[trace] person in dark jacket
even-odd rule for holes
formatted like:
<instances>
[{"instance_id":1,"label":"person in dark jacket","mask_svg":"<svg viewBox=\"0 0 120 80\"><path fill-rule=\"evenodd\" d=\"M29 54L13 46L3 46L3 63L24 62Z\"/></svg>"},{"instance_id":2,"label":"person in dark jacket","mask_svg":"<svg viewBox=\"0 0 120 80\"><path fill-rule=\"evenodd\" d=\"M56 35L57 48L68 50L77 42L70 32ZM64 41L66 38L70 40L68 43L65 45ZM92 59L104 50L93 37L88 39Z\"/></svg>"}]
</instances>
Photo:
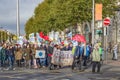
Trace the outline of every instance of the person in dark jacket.
<instances>
[{"instance_id":1,"label":"person in dark jacket","mask_svg":"<svg viewBox=\"0 0 120 80\"><path fill-rule=\"evenodd\" d=\"M74 58L73 56L74 60L73 58L72 70L75 68L73 67L78 67L80 71L82 68L82 63L81 65L82 57L82 53L81 48L82 48L80 44L77 46L76 46L74 54ZM76 65L77 62L78 65Z\"/></svg>"},{"instance_id":2,"label":"person in dark jacket","mask_svg":"<svg viewBox=\"0 0 120 80\"><path fill-rule=\"evenodd\" d=\"M53 51L53 46L49 44L47 45L46 46L46 50L45 48L47 55L47 63L49 69L51 66L51 62Z\"/></svg>"},{"instance_id":3,"label":"person in dark jacket","mask_svg":"<svg viewBox=\"0 0 120 80\"><path fill-rule=\"evenodd\" d=\"M2 69L5 65L5 60L6 56L5 51L6 51L6 47L7 46L3 45L1 50L0 51L0 61L1 61L0 65L1 63L0 67L2 67Z\"/></svg>"},{"instance_id":4,"label":"person in dark jacket","mask_svg":"<svg viewBox=\"0 0 120 80\"><path fill-rule=\"evenodd\" d=\"M6 52L8 59L8 64L9 62L8 68L9 70L13 70L14 62L15 58L13 57L15 57L14 52L14 48L13 50L12 44L10 47L9 45L6 51Z\"/></svg>"}]
</instances>

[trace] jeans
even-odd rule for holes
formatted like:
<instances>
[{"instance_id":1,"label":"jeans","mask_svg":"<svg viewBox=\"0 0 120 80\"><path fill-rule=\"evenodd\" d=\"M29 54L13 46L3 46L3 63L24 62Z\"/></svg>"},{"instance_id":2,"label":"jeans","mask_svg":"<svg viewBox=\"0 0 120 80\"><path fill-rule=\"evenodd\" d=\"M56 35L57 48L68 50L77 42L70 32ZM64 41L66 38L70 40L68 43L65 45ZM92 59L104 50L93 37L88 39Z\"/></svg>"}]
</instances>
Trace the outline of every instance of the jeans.
<instances>
[{"instance_id":1,"label":"jeans","mask_svg":"<svg viewBox=\"0 0 120 80\"><path fill-rule=\"evenodd\" d=\"M114 54L114 59L117 59L118 55L117 57L117 51L115 49Z\"/></svg>"},{"instance_id":2,"label":"jeans","mask_svg":"<svg viewBox=\"0 0 120 80\"><path fill-rule=\"evenodd\" d=\"M25 67L30 68L31 68L31 60L26 60L25 63Z\"/></svg>"},{"instance_id":3,"label":"jeans","mask_svg":"<svg viewBox=\"0 0 120 80\"><path fill-rule=\"evenodd\" d=\"M87 66L87 62L88 56L84 56L83 61L84 59L83 66Z\"/></svg>"},{"instance_id":4,"label":"jeans","mask_svg":"<svg viewBox=\"0 0 120 80\"><path fill-rule=\"evenodd\" d=\"M74 58L72 65L72 71L75 67L79 70L82 70L82 61L79 59Z\"/></svg>"},{"instance_id":5,"label":"jeans","mask_svg":"<svg viewBox=\"0 0 120 80\"><path fill-rule=\"evenodd\" d=\"M41 66L40 58L37 58L36 61L37 65L40 66Z\"/></svg>"},{"instance_id":6,"label":"jeans","mask_svg":"<svg viewBox=\"0 0 120 80\"><path fill-rule=\"evenodd\" d=\"M8 56L9 68L12 69L14 65L14 60L15 60L14 56L10 56L12 55Z\"/></svg>"},{"instance_id":7,"label":"jeans","mask_svg":"<svg viewBox=\"0 0 120 80\"><path fill-rule=\"evenodd\" d=\"M49 69L51 70L52 65L51 60L52 59L49 55L47 58L47 64Z\"/></svg>"},{"instance_id":8,"label":"jeans","mask_svg":"<svg viewBox=\"0 0 120 80\"><path fill-rule=\"evenodd\" d=\"M42 66L47 66L47 58L42 58L44 59L40 59L40 62Z\"/></svg>"},{"instance_id":9,"label":"jeans","mask_svg":"<svg viewBox=\"0 0 120 80\"><path fill-rule=\"evenodd\" d=\"M0 60L0 67L4 67L5 65L5 60Z\"/></svg>"},{"instance_id":10,"label":"jeans","mask_svg":"<svg viewBox=\"0 0 120 80\"><path fill-rule=\"evenodd\" d=\"M93 61L92 70L92 72L95 72L96 70L96 66L97 68L97 72L100 72L101 65L100 62Z\"/></svg>"}]
</instances>

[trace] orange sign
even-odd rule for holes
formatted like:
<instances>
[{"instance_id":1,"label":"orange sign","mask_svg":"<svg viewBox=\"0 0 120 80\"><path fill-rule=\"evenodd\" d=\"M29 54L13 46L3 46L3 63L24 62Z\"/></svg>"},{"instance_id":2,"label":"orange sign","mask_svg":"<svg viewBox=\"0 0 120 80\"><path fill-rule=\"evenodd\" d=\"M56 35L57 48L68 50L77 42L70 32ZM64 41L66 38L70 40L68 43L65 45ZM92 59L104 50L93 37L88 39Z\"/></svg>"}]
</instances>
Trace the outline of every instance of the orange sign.
<instances>
[{"instance_id":1,"label":"orange sign","mask_svg":"<svg viewBox=\"0 0 120 80\"><path fill-rule=\"evenodd\" d=\"M102 4L95 4L95 20L97 21L98 20L102 20Z\"/></svg>"}]
</instances>

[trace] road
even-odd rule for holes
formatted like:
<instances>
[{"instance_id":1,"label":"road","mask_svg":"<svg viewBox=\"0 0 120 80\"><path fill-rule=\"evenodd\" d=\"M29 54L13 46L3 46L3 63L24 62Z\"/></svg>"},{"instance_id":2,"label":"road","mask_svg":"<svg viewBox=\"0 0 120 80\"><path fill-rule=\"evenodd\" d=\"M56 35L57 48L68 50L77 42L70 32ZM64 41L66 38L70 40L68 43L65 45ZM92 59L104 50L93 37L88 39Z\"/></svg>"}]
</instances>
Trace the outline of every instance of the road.
<instances>
[{"instance_id":1,"label":"road","mask_svg":"<svg viewBox=\"0 0 120 80\"><path fill-rule=\"evenodd\" d=\"M45 69L21 69L13 71L4 71L2 72L1 70L0 75L0 80L120 80L120 66L116 66L112 64L113 65L109 64L111 65L103 65L102 68L101 73L97 74L96 72L95 74L91 73L91 68L87 69L86 70L81 72L77 71L71 71L71 69L69 68L65 68L58 70L53 70L51 71L44 68Z\"/></svg>"}]
</instances>

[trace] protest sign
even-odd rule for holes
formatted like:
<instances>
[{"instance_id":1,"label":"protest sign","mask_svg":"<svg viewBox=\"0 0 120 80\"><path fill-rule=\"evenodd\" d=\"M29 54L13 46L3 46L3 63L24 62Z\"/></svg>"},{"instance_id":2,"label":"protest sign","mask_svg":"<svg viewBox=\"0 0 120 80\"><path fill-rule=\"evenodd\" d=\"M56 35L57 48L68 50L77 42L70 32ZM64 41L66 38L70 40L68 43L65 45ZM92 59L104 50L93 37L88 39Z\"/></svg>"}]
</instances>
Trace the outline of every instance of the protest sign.
<instances>
[{"instance_id":1,"label":"protest sign","mask_svg":"<svg viewBox=\"0 0 120 80\"><path fill-rule=\"evenodd\" d=\"M73 56L72 51L60 51L56 50L58 51L54 51L52 58L52 63L56 65L67 66L68 66L72 65L73 61Z\"/></svg>"},{"instance_id":2,"label":"protest sign","mask_svg":"<svg viewBox=\"0 0 120 80\"><path fill-rule=\"evenodd\" d=\"M23 43L23 36L19 36L17 42L18 45L19 43L22 47Z\"/></svg>"},{"instance_id":3,"label":"protest sign","mask_svg":"<svg viewBox=\"0 0 120 80\"><path fill-rule=\"evenodd\" d=\"M63 66L68 66L72 65L73 61L73 56L72 51L61 51L60 57L61 55L60 60L60 65Z\"/></svg>"},{"instance_id":4,"label":"protest sign","mask_svg":"<svg viewBox=\"0 0 120 80\"><path fill-rule=\"evenodd\" d=\"M45 58L45 51L43 50L36 50L35 58Z\"/></svg>"},{"instance_id":5,"label":"protest sign","mask_svg":"<svg viewBox=\"0 0 120 80\"><path fill-rule=\"evenodd\" d=\"M29 41L33 43L35 42L35 40L34 33L30 33L32 34L29 34Z\"/></svg>"},{"instance_id":6,"label":"protest sign","mask_svg":"<svg viewBox=\"0 0 120 80\"><path fill-rule=\"evenodd\" d=\"M59 65L60 61L60 50L56 50L53 52L51 64L52 63L56 65Z\"/></svg>"}]
</instances>

